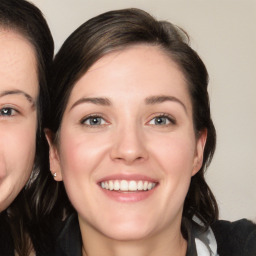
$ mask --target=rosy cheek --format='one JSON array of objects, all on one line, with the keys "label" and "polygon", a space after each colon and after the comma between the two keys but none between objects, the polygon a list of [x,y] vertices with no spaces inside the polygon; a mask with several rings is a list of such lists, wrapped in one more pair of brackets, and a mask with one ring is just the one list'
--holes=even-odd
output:
[{"label": "rosy cheek", "polygon": [[62,168],[62,170],[65,176],[71,175],[69,174],[72,173],[70,172],[80,174],[78,173],[83,172],[90,168],[89,167],[93,159],[93,154],[95,154],[95,148],[97,148],[95,144],[91,145],[93,143],[89,143],[89,141],[84,135],[80,133],[73,135],[71,132],[66,134],[64,130],[61,136],[61,143],[60,160]]},{"label": "rosy cheek", "polygon": [[183,135],[179,136],[174,135],[176,136],[166,136],[161,138],[159,137],[154,140],[151,140],[150,149],[153,152],[161,158],[163,163],[174,165],[190,163],[190,161],[184,161],[184,159],[189,160],[193,158],[194,152],[194,147],[191,146],[191,142],[189,138]]}]

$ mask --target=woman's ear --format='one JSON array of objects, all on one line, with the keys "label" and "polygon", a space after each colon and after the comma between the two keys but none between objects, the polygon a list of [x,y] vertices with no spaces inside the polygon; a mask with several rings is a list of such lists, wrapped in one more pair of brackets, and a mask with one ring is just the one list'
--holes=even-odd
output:
[{"label": "woman's ear", "polygon": [[203,129],[205,130],[200,131],[198,137],[197,137],[195,154],[193,168],[192,172],[192,176],[193,176],[199,171],[202,166],[204,153],[204,150],[207,138],[207,129]]},{"label": "woman's ear", "polygon": [[56,144],[54,142],[54,133],[49,129],[44,129],[44,132],[49,145],[49,156],[50,170],[55,181],[62,181],[62,176],[61,169],[60,165],[59,156]]}]

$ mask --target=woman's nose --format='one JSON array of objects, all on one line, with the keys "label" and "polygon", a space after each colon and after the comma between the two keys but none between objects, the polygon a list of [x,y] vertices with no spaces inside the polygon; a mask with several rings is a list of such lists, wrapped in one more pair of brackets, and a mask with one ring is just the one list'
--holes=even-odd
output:
[{"label": "woman's nose", "polygon": [[122,161],[126,164],[129,165],[134,163],[135,162],[141,162],[147,159],[148,157],[148,153],[146,147],[146,142],[144,138],[143,133],[139,127],[126,127],[116,132],[112,146],[111,153],[110,153],[112,160],[117,161]]}]

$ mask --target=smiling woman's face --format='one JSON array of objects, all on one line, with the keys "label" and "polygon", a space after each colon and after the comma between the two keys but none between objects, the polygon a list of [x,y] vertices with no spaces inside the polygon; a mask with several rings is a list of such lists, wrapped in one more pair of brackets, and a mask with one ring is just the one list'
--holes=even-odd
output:
[{"label": "smiling woman's face", "polygon": [[32,171],[35,154],[37,119],[36,103],[38,94],[38,87],[37,68],[35,54],[33,48],[28,41],[19,34],[11,31],[0,28],[0,212],[7,208],[15,198],[26,183]]},{"label": "smiling woman's face", "polygon": [[77,211],[82,232],[98,232],[108,237],[120,240],[140,239],[158,234],[170,234],[174,230],[180,232],[180,228],[183,205],[189,186],[191,177],[200,169],[206,136],[203,132],[198,139],[195,135],[192,119],[192,106],[185,79],[179,68],[167,55],[164,51],[154,46],[137,45],[118,52],[111,53],[102,58],[91,67],[74,86],[66,107],[58,136],[59,140],[57,146],[51,145],[51,170],[57,173],[57,180],[63,179],[69,198]]}]

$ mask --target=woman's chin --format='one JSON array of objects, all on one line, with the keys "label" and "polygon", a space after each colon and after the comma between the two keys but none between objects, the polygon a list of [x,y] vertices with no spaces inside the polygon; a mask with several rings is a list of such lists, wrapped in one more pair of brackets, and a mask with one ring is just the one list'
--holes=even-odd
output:
[{"label": "woman's chin", "polygon": [[130,227],[116,227],[116,228],[114,227],[109,230],[103,231],[103,234],[107,237],[113,240],[122,241],[136,241],[145,239],[150,235],[150,231],[142,228],[134,227],[128,226]]}]

